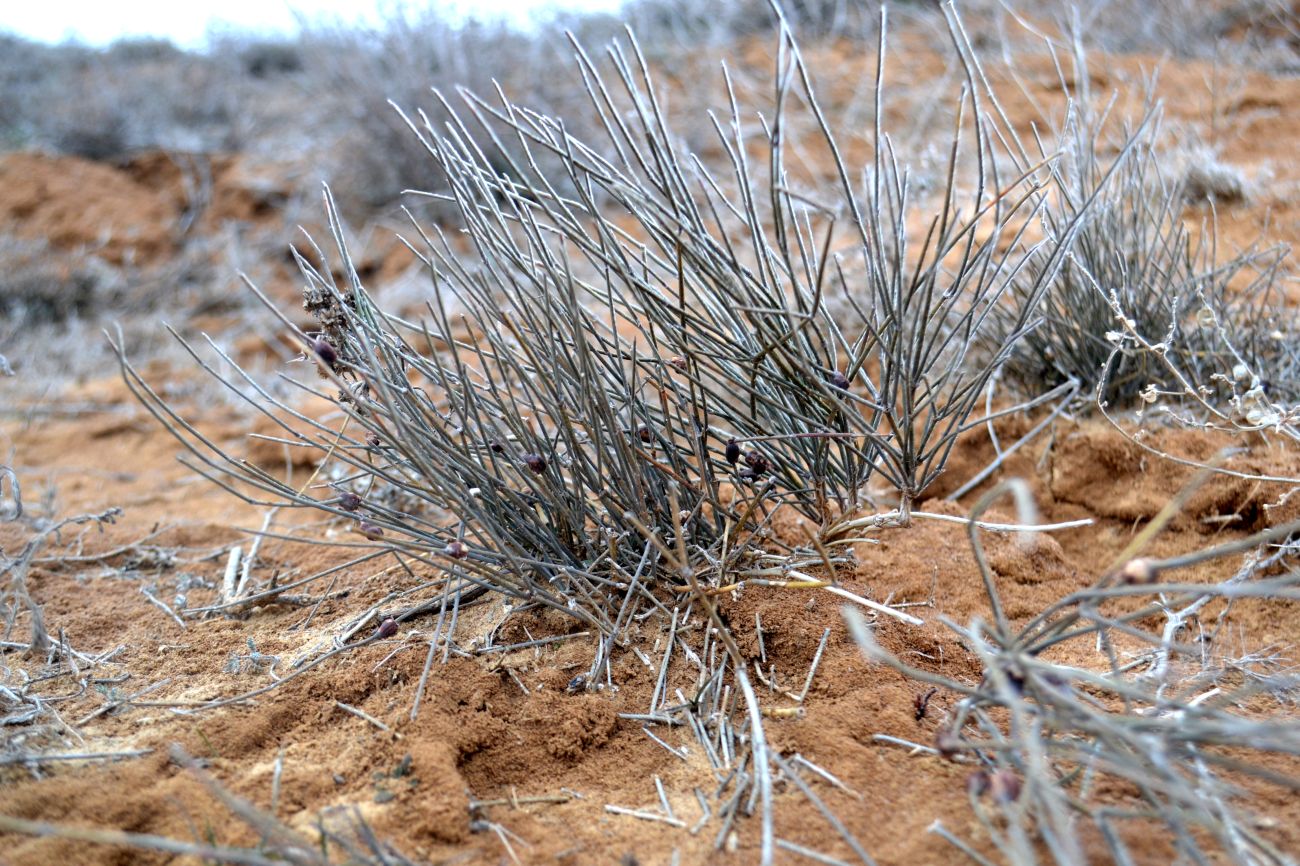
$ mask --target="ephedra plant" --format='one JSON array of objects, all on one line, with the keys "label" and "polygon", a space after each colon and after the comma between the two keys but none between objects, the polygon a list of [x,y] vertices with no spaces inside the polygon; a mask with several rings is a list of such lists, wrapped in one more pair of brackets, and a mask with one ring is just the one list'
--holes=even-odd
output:
[{"label": "ephedra plant", "polygon": [[[1288,405],[1296,403],[1297,332],[1284,296],[1290,250],[1281,244],[1233,249],[1220,242],[1213,188],[1177,146],[1177,133],[1165,127],[1151,80],[1140,120],[1133,127],[1116,106],[1120,95],[1092,92],[1089,56],[1076,38],[1061,58],[1049,41],[1061,88],[1069,97],[1063,120],[1043,114],[1041,134],[1058,148],[1049,183],[1052,205],[1041,212],[1052,233],[1059,234],[1068,224],[1076,227],[1062,261],[1043,291],[1035,262],[1012,285],[1010,292],[1020,303],[1038,297],[1041,324],[1018,341],[1005,365],[1006,377],[1031,393],[1064,382],[1078,382],[1081,393],[1105,407],[1125,409],[1164,401],[1213,425],[1263,428],[1285,423]],[[996,348],[1015,333],[1019,321],[1008,312],[1006,326],[994,331]]]},{"label": "ephedra plant", "polygon": [[[307,414],[223,357],[220,368],[193,356],[281,429],[285,446],[310,453],[321,468],[300,488],[234,455],[193,426],[122,357],[127,384],[186,447],[190,466],[249,502],[326,512],[402,563],[433,565],[445,575],[413,609],[439,611],[427,658],[450,646],[458,607],[487,591],[564,612],[598,638],[595,662],[575,688],[607,683],[609,654],[628,641],[629,621],[657,614],[675,627],[687,604],[711,618],[726,649],[719,669],[704,673],[697,701],[666,710],[657,696],[649,720],[718,708],[727,663],[745,708],[722,755],[745,755],[728,809],[761,803],[764,861],[772,856],[770,775],[760,713],[739,650],[708,601],[708,588],[834,561],[829,542],[860,525],[867,481],[880,478],[896,491],[897,506],[867,522],[906,524],[913,501],[940,472],[1007,351],[1035,323],[1035,306],[1059,268],[1088,204],[1064,221],[1042,220],[1049,161],[1006,146],[1009,134],[955,17],[951,28],[968,81],[954,96],[946,170],[935,202],[918,203],[905,165],[882,128],[885,52],[883,20],[876,78],[874,154],[864,179],[844,159],[795,41],[782,28],[770,104],[742,108],[728,74],[725,115],[710,118],[722,152],[721,169],[681,152],[643,55],[630,33],[598,64],[577,44],[574,86],[586,92],[603,134],[590,142],[571,136],[564,122],[515,104],[502,92],[441,100],[447,122],[407,116],[443,181],[435,197],[455,208],[455,233],[413,221],[406,243],[425,265],[430,292],[418,321],[382,310],[357,272],[342,223],[327,193],[332,250],[313,243],[297,254],[312,328],[303,332],[286,311],[276,311],[320,377],[292,384],[332,405],[335,416]],[[822,529],[809,548],[791,548],[767,531],[780,507],[796,508]],[[993,323],[994,308],[1011,313],[1004,350],[979,357],[968,350]],[[803,152],[820,154],[828,177],[786,162],[794,138]],[[833,318],[823,300],[831,286],[851,300],[851,322]],[[908,232],[909,218],[931,213],[919,244]],[[1025,277],[1030,291],[1009,296],[1008,285]]]},{"label": "ephedra plant", "polygon": [[[877,474],[897,488],[903,522],[911,502],[937,475],[1004,353],[977,357],[966,351],[1010,302],[1006,288],[1033,266],[1039,288],[1015,300],[1009,347],[1033,325],[1036,300],[1055,274],[1078,220],[1031,244],[1023,227],[1043,210],[1040,163],[999,152],[994,120],[982,110],[973,58],[970,85],[956,95],[947,172],[923,241],[913,250],[905,226],[914,204],[908,175],[882,131],[862,190],[842,158],[796,44],[786,31],[779,45],[771,113],[747,111],[731,100],[729,118],[713,121],[728,165],[723,174],[679,153],[635,39],[610,47],[608,75],[576,45],[579,77],[604,125],[605,141],[587,143],[568,136],[563,121],[468,93],[445,126],[411,122],[446,181],[460,224],[457,238],[415,222],[408,244],[428,268],[429,296],[424,319],[412,322],[380,310],[355,269],[343,228],[327,195],[334,253],[314,244],[298,257],[314,329],[303,333],[279,313],[319,369],[321,383],[296,385],[331,402],[347,421],[340,427],[301,414],[241,371],[217,375],[283,429],[286,441],[342,468],[325,493],[297,489],[205,440],[123,360],[128,382],[189,449],[198,470],[249,499],[318,509],[354,522],[359,532],[396,549],[432,557],[460,580],[559,608],[606,633],[615,626],[611,586],[637,570],[653,537],[702,553],[786,503],[828,526],[862,506],[865,482]],[[785,156],[794,135],[822,147],[832,181],[822,202],[800,192]],[[821,299],[830,283],[849,296],[859,320],[846,324],[831,317]],[[540,173],[536,152],[562,157],[566,178]],[[398,487],[419,506],[397,510],[376,492]],[[876,96],[883,92],[884,27]],[[763,170],[750,164],[757,149],[767,156]]]}]

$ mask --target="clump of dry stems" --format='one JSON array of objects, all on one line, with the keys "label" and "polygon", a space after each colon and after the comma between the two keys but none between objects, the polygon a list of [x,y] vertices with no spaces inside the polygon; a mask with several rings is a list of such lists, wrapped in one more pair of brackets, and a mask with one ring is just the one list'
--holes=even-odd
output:
[{"label": "clump of dry stems", "polygon": [[[1007,863],[1089,863],[1080,824],[1090,822],[1114,863],[1139,862],[1135,844],[1157,825],[1173,856],[1195,863],[1220,858],[1239,864],[1292,863],[1260,830],[1250,811],[1247,784],[1300,790],[1300,779],[1278,766],[1276,756],[1300,754],[1300,734],[1284,700],[1300,686],[1300,678],[1268,653],[1230,655],[1228,616],[1238,600],[1293,601],[1300,597],[1300,573],[1296,570],[1298,522],[1280,525],[1254,535],[1167,559],[1143,558],[1142,549],[1180,508],[1191,488],[1178,496],[1091,585],[1057,601],[1017,628],[1008,620],[974,522],[969,525],[970,541],[986,588],[991,617],[946,624],[981,664],[984,676],[974,685],[914,666],[881,648],[856,609],[844,613],[866,658],[961,697],[935,740],[938,754],[969,764],[972,807]],[[1220,582],[1180,581],[1173,575],[1182,568],[1238,557],[1236,571]],[[1013,479],[990,490],[973,508],[973,518],[1009,491],[1029,503],[1028,485]],[[1060,650],[1086,651],[1090,646],[1096,667],[1052,660]],[[938,823],[932,828],[980,863],[989,861]],[[1114,781],[1131,794],[1115,797]]]},{"label": "clump of dry stems", "polygon": [[[430,296],[423,321],[407,321],[380,310],[358,276],[339,217],[327,195],[334,251],[315,245],[298,256],[315,331],[294,331],[322,382],[295,384],[338,408],[343,424],[309,418],[238,369],[228,356],[215,375],[283,430],[282,441],[329,464],[328,486],[301,490],[222,449],[195,429],[122,358],[128,385],[185,445],[196,469],[249,501],[324,511],[352,524],[359,536],[442,569],[455,587],[487,589],[565,611],[606,636],[618,632],[618,612],[649,540],[685,545],[691,565],[717,577],[743,560],[774,507],[788,503],[819,521],[833,536],[835,521],[862,506],[866,481],[879,475],[898,490],[897,522],[906,522],[911,502],[939,473],[1005,353],[975,357],[967,349],[990,326],[994,309],[1012,309],[1013,338],[1032,327],[1035,303],[1061,265],[1082,212],[1036,243],[1025,241],[1023,223],[1045,207],[1043,162],[1012,153],[1015,174],[1004,177],[992,101],[955,16],[950,23],[970,80],[959,96],[945,185],[921,248],[913,250],[904,228],[917,204],[880,120],[885,48],[877,73],[876,154],[863,190],[851,180],[794,39],[781,32],[771,104],[753,115],[731,100],[729,117],[713,122],[731,170],[720,177],[677,150],[636,40],[610,47],[608,75],[575,44],[581,79],[603,126],[604,142],[578,141],[558,119],[465,92],[460,113],[445,101],[446,125],[410,122],[443,177],[472,255],[437,229],[414,223],[410,246],[428,268]],[[836,180],[828,200],[812,201],[786,163],[787,139],[797,133],[820,145]],[[856,301],[852,340],[821,302],[829,282]],[[1038,288],[1016,300],[1005,291],[1032,263]],[[537,168],[560,158],[568,177],[554,179]],[[750,161],[756,149],[766,153],[765,181]],[[487,154],[476,143],[486,134],[501,146]]]},{"label": "clump of dry stems", "polygon": [[[320,375],[295,387],[332,403],[342,423],[307,416],[223,357],[220,369],[196,359],[283,431],[280,440],[323,463],[317,484],[300,489],[223,449],[193,426],[122,357],[127,384],[187,448],[186,460],[198,471],[249,502],[327,512],[400,561],[436,567],[444,576],[419,609],[440,612],[428,659],[452,649],[456,610],[486,590],[565,612],[601,640],[585,684],[598,688],[633,616],[683,617],[682,600],[695,599],[712,622],[706,588],[830,563],[827,549],[790,550],[765,531],[774,509],[787,504],[815,519],[831,541],[863,504],[866,482],[878,475],[897,490],[897,506],[874,523],[907,523],[913,499],[938,475],[1006,352],[977,357],[967,350],[993,323],[993,309],[1010,309],[1014,338],[1032,327],[1035,303],[1060,267],[1081,215],[1039,241],[1027,241],[1024,226],[1047,205],[1044,163],[1004,149],[997,106],[954,14],[949,27],[968,73],[956,107],[943,187],[922,243],[913,249],[906,223],[919,206],[883,126],[884,21],[876,79],[874,157],[861,188],[842,157],[795,40],[781,29],[771,104],[742,108],[729,85],[727,115],[712,120],[728,169],[720,175],[680,152],[634,37],[610,46],[606,72],[575,42],[579,77],[600,122],[601,141],[578,140],[562,122],[508,101],[461,92],[462,109],[443,101],[443,126],[421,115],[408,121],[442,176],[440,198],[455,207],[462,231],[454,238],[414,221],[409,246],[428,267],[429,299],[422,321],[404,320],[380,309],[358,275],[337,212],[327,194],[333,251],[314,244],[298,256],[314,330],[301,332],[281,313]],[[720,645],[692,708],[707,698],[730,719],[713,750],[735,783],[728,814],[761,806],[764,862],[772,857],[770,757],[764,747],[761,714],[734,642],[716,620]],[[787,165],[788,140],[796,136],[825,157],[834,181],[826,192],[801,192],[807,181]],[[850,298],[857,321],[845,324],[830,316],[822,297],[831,285]],[[1006,289],[1033,262],[1035,290],[1016,299]],[[720,703],[727,663],[737,690]],[[669,722],[657,699],[649,716]]]},{"label": "clump of dry stems", "polygon": [[[1006,364],[1007,377],[1033,394],[1047,386],[1073,381],[1106,405],[1125,408],[1158,402],[1232,404],[1243,422],[1258,426],[1286,411],[1275,404],[1300,401],[1295,385],[1300,341],[1282,292],[1290,251],[1282,245],[1227,252],[1219,247],[1213,200],[1196,200],[1186,174],[1176,171],[1171,134],[1162,128],[1160,107],[1149,97],[1145,115],[1131,131],[1115,111],[1116,96],[1107,100],[1091,91],[1088,58],[1078,39],[1069,46],[1068,66],[1057,60],[1062,90],[1071,97],[1062,122],[1045,116],[1044,125],[1061,151],[1051,173],[1052,206],[1041,211],[1048,230],[1058,232],[1068,220],[1078,226],[1062,263],[1043,290],[1036,281],[1014,280],[1011,294],[1023,300],[1041,296],[1041,325],[1019,339]],[[1184,219],[1189,204],[1202,209],[1203,223],[1193,230]],[[1025,276],[1036,276],[1039,266],[1032,262]],[[1014,319],[1000,334],[1011,337]]]}]

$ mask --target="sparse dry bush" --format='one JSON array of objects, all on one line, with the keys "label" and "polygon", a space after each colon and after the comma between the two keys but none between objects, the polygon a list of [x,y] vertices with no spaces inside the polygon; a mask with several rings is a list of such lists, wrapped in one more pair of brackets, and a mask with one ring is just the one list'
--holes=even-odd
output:
[{"label": "sparse dry bush", "polygon": [[230,150],[239,147],[248,138],[245,123],[251,103],[235,69],[223,58],[184,52],[167,43],[154,40],[122,42],[100,52],[76,45],[43,46],[8,36],[6,50],[0,53],[0,103],[9,110],[0,114],[4,137],[14,144],[39,147],[96,160],[116,160],[138,149],[157,148],[186,151]]},{"label": "sparse dry bush", "polygon": [[[427,596],[411,610],[441,610],[428,662],[455,628],[455,610],[488,590],[565,613],[600,637],[596,659],[577,685],[598,686],[637,611],[676,619],[683,600],[693,599],[716,620],[704,589],[734,580],[767,580],[787,568],[833,566],[827,548],[790,549],[766,529],[778,506],[790,504],[821,524],[829,543],[868,524],[838,525],[864,504],[863,485],[877,474],[897,489],[898,508],[868,520],[870,526],[906,524],[914,497],[938,474],[1004,356],[976,357],[967,350],[990,326],[1010,280],[1036,260],[1040,290],[1052,280],[1086,208],[1044,240],[1029,243],[1020,226],[1045,205],[1039,168],[1013,152],[1014,175],[1000,175],[1000,145],[974,58],[953,18],[972,88],[958,93],[946,175],[919,253],[909,251],[908,220],[919,207],[881,125],[884,43],[876,97],[876,155],[866,190],[856,188],[790,31],[782,30],[769,103],[742,109],[729,87],[730,116],[711,119],[728,168],[717,175],[679,149],[636,41],[616,42],[597,63],[580,47],[570,89],[585,93],[598,124],[586,139],[564,121],[498,94],[489,99],[461,90],[461,108],[402,116],[436,174],[435,198],[451,206],[473,255],[465,256],[460,240],[413,219],[410,246],[427,268],[429,295],[424,321],[403,320],[378,308],[356,269],[335,203],[329,199],[332,250],[313,244],[298,255],[312,328],[304,333],[280,313],[326,384],[296,383],[303,393],[327,399],[337,414],[318,420],[268,392],[237,368],[209,369],[280,430],[273,440],[302,451],[320,467],[306,486],[292,485],[201,436],[119,352],[129,387],[186,447],[188,465],[247,501],[326,512],[385,553],[434,565],[444,576],[417,586]],[[752,772],[741,781],[762,804],[764,861],[772,856],[770,761],[743,657],[718,619],[744,705],[736,726],[747,733]],[[839,181],[832,190],[801,192],[785,150],[796,129],[827,156]],[[859,274],[857,337],[848,339],[820,301],[828,283],[845,288],[849,267]],[[1015,338],[1031,323],[1036,294],[1018,302]],[[869,601],[873,609],[915,623],[910,616]]]},{"label": "sparse dry bush", "polygon": [[[1290,251],[1282,247],[1253,248],[1227,255],[1217,246],[1212,202],[1201,200],[1207,208],[1200,228],[1189,228],[1184,215],[1189,201],[1204,193],[1191,173],[1180,172],[1163,143],[1157,111],[1149,114],[1134,133],[1126,135],[1132,146],[1122,150],[1108,141],[1106,116],[1093,113],[1084,103],[1063,130],[1063,155],[1052,176],[1058,206],[1044,211],[1044,220],[1054,224],[1076,213],[1094,190],[1101,190],[1040,307],[1041,325],[1024,335],[1005,365],[1009,377],[1030,392],[1069,381],[1080,382],[1083,393],[1115,406],[1132,407],[1167,398],[1181,400],[1190,388],[1208,400],[1226,404],[1233,396],[1234,382],[1268,381],[1276,399],[1294,400],[1295,330],[1281,290]],[[1018,280],[1012,292],[1025,299],[1030,291]]]},{"label": "sparse dry bush", "polygon": [[882,4],[876,0],[794,0],[782,4],[779,12],[768,0],[740,0],[719,4],[701,4],[683,0],[633,0],[620,9],[619,17],[636,32],[645,44],[655,46],[655,50],[672,49],[697,49],[703,46],[721,46],[749,37],[770,35],[779,28],[782,19],[805,39],[846,38],[869,41],[874,38]]},{"label": "sparse dry bush", "polygon": [[[708,550],[733,522],[742,527],[782,502],[796,506],[834,536],[864,524],[836,525],[864,504],[864,486],[877,473],[898,491],[898,508],[873,521],[907,523],[912,502],[939,473],[1005,354],[1030,324],[1035,305],[1060,265],[1087,205],[1041,242],[1027,243],[1019,226],[1045,203],[1033,166],[1010,178],[997,176],[996,143],[973,95],[961,95],[942,195],[919,256],[908,252],[907,222],[914,209],[906,177],[881,133],[870,187],[858,197],[796,46],[786,36],[781,43],[769,122],[747,134],[738,105],[715,129],[732,171],[717,177],[679,152],[636,44],[611,47],[607,75],[579,48],[579,72],[604,139],[591,143],[573,134],[566,123],[503,97],[489,101],[465,91],[463,114],[442,102],[444,123],[422,113],[409,130],[437,172],[478,260],[471,265],[448,238],[417,225],[414,249],[429,270],[431,323],[407,323],[377,309],[353,267],[336,213],[331,213],[337,256],[316,249],[299,260],[309,284],[304,301],[318,328],[301,336],[338,390],[332,402],[362,431],[348,435],[318,423],[310,436],[279,419],[287,439],[353,467],[346,493],[394,485],[422,498],[429,513],[413,523],[400,512],[365,512],[362,533],[430,556],[471,549],[446,565],[457,577],[556,606],[607,632],[611,604],[590,569],[635,572],[649,538],[674,539],[686,550]],[[798,122],[825,150],[840,181],[820,202],[797,193],[785,168],[785,130]],[[182,435],[211,477],[227,476],[299,505],[350,517],[352,510],[304,494]],[[847,261],[860,270],[856,336],[850,340],[820,301],[827,284],[846,290]],[[1000,306],[1015,310],[1006,349],[987,358],[970,354]],[[179,436],[185,425],[127,368],[130,381]],[[1005,300],[1006,286],[1035,263],[1027,296]],[[761,184],[747,163],[757,148],[768,163],[768,180]],[[724,481],[747,492],[732,503],[719,492]],[[971,155],[961,145],[966,131],[974,135]]]},{"label": "sparse dry bush", "polygon": [[86,316],[95,311],[107,300],[107,295],[120,286],[117,274],[111,267],[91,257],[54,251],[43,241],[26,241],[10,235],[0,235],[0,312],[8,326],[5,330],[26,328]]},{"label": "sparse dry bush", "polygon": [[253,78],[262,79],[289,75],[302,71],[304,64],[301,47],[296,43],[286,40],[258,39],[247,39],[239,47],[231,46],[229,50],[235,50],[245,73]]},{"label": "sparse dry bush", "polygon": [[1197,148],[1183,158],[1186,164],[1182,170],[1181,187],[1188,205],[1237,205],[1245,203],[1251,195],[1251,182],[1238,167],[1222,162],[1207,148]]},{"label": "sparse dry bush", "polygon": [[561,98],[572,107],[575,94],[553,71],[565,61],[552,42],[523,35],[502,24],[471,23],[458,27],[435,12],[407,12],[391,17],[377,30],[312,24],[299,41],[304,61],[304,87],[309,98],[324,108],[331,153],[321,152],[331,167],[328,175],[341,201],[371,208],[393,204],[405,189],[439,190],[439,179],[425,149],[390,106],[394,104],[441,116],[434,90],[453,94],[459,87],[487,93],[497,84],[544,111],[565,114],[571,124],[580,125],[582,118],[578,111],[565,111]]},{"label": "sparse dry bush", "polygon": [[1300,66],[1300,43],[1293,0],[1099,0],[1083,3],[1072,0],[1044,0],[1032,6],[1008,3],[1003,0],[965,0],[960,4],[971,21],[977,40],[990,44],[1021,38],[1025,32],[1079,36],[1091,49],[1119,54],[1167,55],[1185,59],[1211,60],[1267,70],[1278,75],[1292,75]]},{"label": "sparse dry bush", "polygon": [[50,47],[4,33],[0,38],[0,145],[7,147],[26,147],[39,140],[40,103],[48,91],[50,78],[69,79],[78,66],[84,62],[89,51],[75,47]]},{"label": "sparse dry bush", "polygon": [[113,358],[102,338],[102,329],[120,322],[132,353],[156,359],[172,358],[180,364],[182,355],[174,341],[152,319],[163,312],[185,323],[197,316],[218,313],[233,317],[243,316],[249,302],[232,275],[222,280],[218,263],[223,253],[221,241],[204,238],[187,242],[175,257],[146,267],[116,266],[93,254],[0,233],[0,375],[9,369],[18,377],[6,383],[15,398],[20,391],[33,396],[46,393],[53,382],[94,377],[113,366]]}]

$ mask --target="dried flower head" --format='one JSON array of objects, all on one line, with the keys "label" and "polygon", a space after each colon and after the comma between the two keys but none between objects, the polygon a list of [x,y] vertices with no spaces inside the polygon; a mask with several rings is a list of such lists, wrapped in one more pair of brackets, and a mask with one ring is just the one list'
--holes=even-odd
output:
[{"label": "dried flower head", "polygon": [[724,454],[726,459],[729,464],[734,465],[739,461],[741,454],[741,447],[733,437],[726,444]]},{"label": "dried flower head", "polygon": [[351,512],[357,510],[360,506],[362,502],[361,498],[353,492],[348,491],[342,493],[338,499],[338,507],[342,510]]},{"label": "dried flower head", "polygon": [[537,474],[544,472],[548,464],[545,458],[539,454],[533,453],[529,453],[522,456],[522,460],[527,467],[533,472]]}]

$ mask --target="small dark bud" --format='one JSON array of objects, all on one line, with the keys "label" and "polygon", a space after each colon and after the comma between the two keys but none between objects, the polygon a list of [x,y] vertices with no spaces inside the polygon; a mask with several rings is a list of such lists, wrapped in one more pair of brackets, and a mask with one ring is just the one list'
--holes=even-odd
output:
[{"label": "small dark bud", "polygon": [[548,464],[546,460],[543,456],[533,453],[523,455],[522,460],[533,473],[540,474],[546,470]]},{"label": "small dark bud", "polygon": [[357,531],[366,537],[373,540],[377,540],[383,537],[384,533],[380,527],[366,520],[360,520],[357,525]]},{"label": "small dark bud", "polygon": [[971,772],[966,781],[966,788],[969,794],[974,797],[981,797],[988,791],[990,784],[990,778],[988,773],[982,769]]},{"label": "small dark bud", "polygon": [[360,497],[354,493],[350,492],[343,492],[338,499],[338,507],[342,510],[351,512],[357,510],[360,506],[362,501]]},{"label": "small dark bud", "polygon": [[686,373],[688,368],[687,362],[685,358],[679,356],[675,356],[670,359],[669,364],[676,370],[681,373]]},{"label": "small dark bud", "polygon": [[725,458],[729,464],[734,465],[739,461],[741,454],[741,448],[734,438],[728,440],[725,449]]},{"label": "small dark bud", "polygon": [[499,441],[493,440],[488,443],[489,450],[496,454],[502,454],[505,450],[504,446]]},{"label": "small dark bud", "polygon": [[366,441],[369,446],[373,448],[377,448],[380,446],[381,442],[380,438],[377,433],[370,433],[367,437]]},{"label": "small dark bud", "polygon": [[376,635],[380,638],[389,638],[396,634],[398,630],[398,624],[395,619],[390,617],[383,620],[377,630]]},{"label": "small dark bud", "polygon": [[465,559],[469,554],[469,548],[462,542],[458,540],[451,542],[444,547],[444,554],[449,557],[455,559]]},{"label": "small dark bud", "polygon": [[653,438],[652,432],[648,427],[644,425],[638,428],[637,433],[640,440],[645,443],[650,443]]},{"label": "small dark bud", "polygon": [[994,800],[1003,804],[1017,801],[1020,795],[1022,786],[1020,778],[1012,771],[1008,769],[1001,769],[992,774],[989,779],[989,790]]},{"label": "small dark bud", "polygon": [[1024,689],[1025,677],[1023,672],[1018,666],[1012,665],[1008,665],[1004,667],[1004,673],[1007,678],[1008,683],[1017,695],[1022,694]]},{"label": "small dark bud", "polygon": [[770,466],[768,461],[761,453],[756,450],[751,450],[745,454],[745,464],[757,475],[765,474],[769,470]]},{"label": "small dark bud", "polygon": [[315,354],[328,366],[332,368],[334,367],[338,359],[337,351],[329,342],[322,338],[317,338],[313,343],[312,348]]},{"label": "small dark bud", "polygon": [[847,391],[850,387],[850,381],[842,372],[837,370],[832,373],[830,377],[830,383],[838,389]]}]

